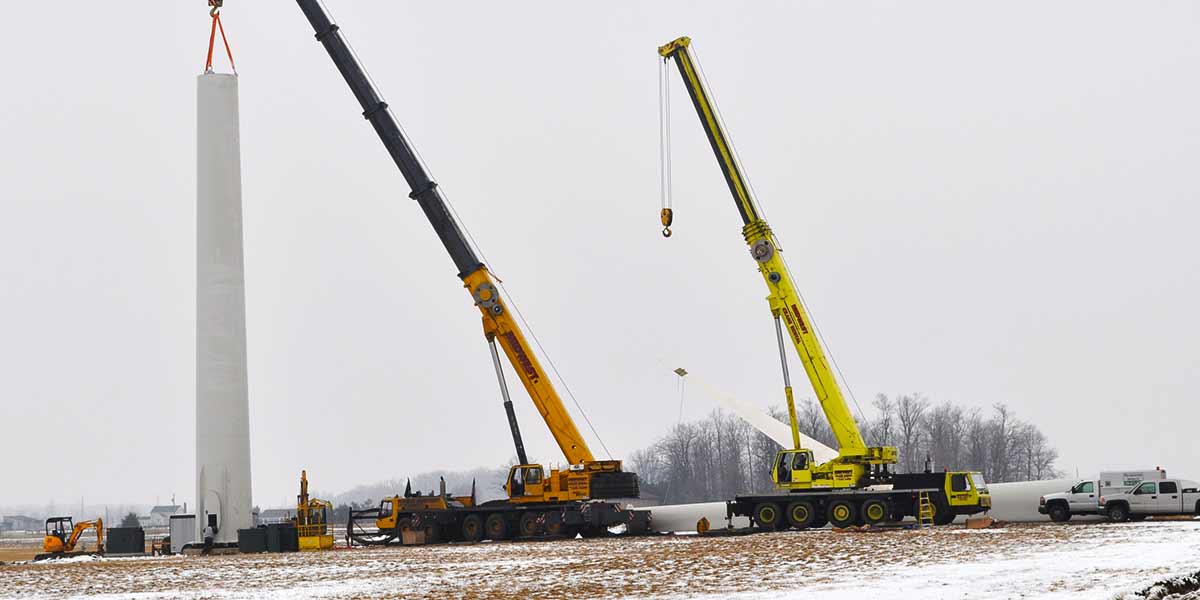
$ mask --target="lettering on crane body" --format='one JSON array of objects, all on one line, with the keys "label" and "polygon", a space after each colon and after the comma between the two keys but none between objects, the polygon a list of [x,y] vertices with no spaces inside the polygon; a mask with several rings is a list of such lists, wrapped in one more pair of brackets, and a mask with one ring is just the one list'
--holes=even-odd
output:
[{"label": "lettering on crane body", "polygon": [[540,382],[540,377],[533,365],[531,360],[522,347],[518,342],[514,333],[510,331],[503,334],[505,340],[516,356],[517,360],[526,376],[531,382],[536,383]]},{"label": "lettering on crane body", "polygon": [[[797,321],[793,316],[793,312],[785,310],[782,313],[789,332],[795,344],[802,344],[801,332],[808,333],[808,329],[804,327],[803,319]],[[791,308],[795,309],[794,304]],[[798,316],[798,312],[795,314]]]},{"label": "lettering on crane body", "polygon": [[802,317],[799,309],[797,305],[793,304],[789,306],[796,319],[802,332],[807,334],[809,331]]}]

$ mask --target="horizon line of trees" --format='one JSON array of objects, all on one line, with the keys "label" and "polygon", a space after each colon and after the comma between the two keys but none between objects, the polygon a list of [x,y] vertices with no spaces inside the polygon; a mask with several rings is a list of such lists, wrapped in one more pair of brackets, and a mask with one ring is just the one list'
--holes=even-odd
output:
[{"label": "horizon line of trees", "polygon": [[[948,401],[936,404],[917,392],[893,397],[879,393],[873,401],[874,417],[856,420],[868,446],[896,446],[900,452],[896,472],[923,472],[928,461],[930,469],[981,471],[988,482],[1000,482],[1050,479],[1060,475],[1055,466],[1058,454],[1037,426],[1016,418],[1010,407],[997,403],[987,415],[978,407],[965,408]],[[628,461],[632,470],[639,474],[643,495],[654,495],[664,504],[727,500],[739,494],[768,492],[773,489],[769,470],[780,445],[733,414],[717,408],[702,420],[679,423],[649,447],[634,452]],[[797,418],[801,432],[834,449],[838,446],[820,405],[808,397],[797,402]],[[769,411],[778,420],[787,423],[786,411],[774,406]]]}]

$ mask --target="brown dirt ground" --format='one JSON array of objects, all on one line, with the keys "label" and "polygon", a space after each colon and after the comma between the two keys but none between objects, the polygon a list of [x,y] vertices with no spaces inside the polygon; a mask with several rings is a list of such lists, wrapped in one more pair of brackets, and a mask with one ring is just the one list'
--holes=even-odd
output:
[{"label": "brown dirt ground", "polygon": [[[162,598],[265,597],[316,596],[345,599],[464,598],[603,598],[727,593],[752,590],[766,595],[802,586],[834,584],[865,567],[879,568],[879,557],[888,557],[884,570],[915,570],[941,562],[985,562],[994,557],[1027,555],[1036,551],[1105,543],[1114,539],[1112,525],[1060,525],[1012,525],[1001,529],[967,530],[959,526],[918,531],[836,532],[828,530],[727,537],[669,536],[640,538],[357,549],[315,553],[151,558],[0,566],[0,597],[23,596],[30,590],[70,589],[77,595],[139,593]],[[1051,589],[1076,590],[1081,581],[1050,582]],[[797,577],[767,576],[790,572]]]}]

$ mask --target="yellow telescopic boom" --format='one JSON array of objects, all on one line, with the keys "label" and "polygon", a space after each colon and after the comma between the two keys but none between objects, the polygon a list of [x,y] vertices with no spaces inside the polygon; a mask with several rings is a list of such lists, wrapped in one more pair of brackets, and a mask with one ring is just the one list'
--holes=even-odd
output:
[{"label": "yellow telescopic boom", "polygon": [[839,446],[839,459],[851,462],[868,461],[880,455],[883,449],[868,448],[844,398],[779,250],[778,244],[767,223],[762,219],[696,64],[689,52],[690,38],[681,37],[659,48],[659,54],[666,60],[674,60],[682,77],[744,223],[743,236],[770,292],[767,298],[776,323],[785,380],[785,390],[795,446],[800,447],[796,415],[783,347],[783,329],[787,330]]}]

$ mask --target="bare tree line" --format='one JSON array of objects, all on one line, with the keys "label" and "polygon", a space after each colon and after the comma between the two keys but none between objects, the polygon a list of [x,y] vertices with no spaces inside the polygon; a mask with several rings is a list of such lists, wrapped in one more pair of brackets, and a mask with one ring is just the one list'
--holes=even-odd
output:
[{"label": "bare tree line", "polygon": [[[668,434],[649,447],[635,452],[628,458],[632,470],[638,473],[643,497],[654,497],[667,504],[729,499],[740,493],[765,492],[773,488],[768,473],[779,445],[736,416],[718,409],[697,422],[682,422],[674,426]],[[778,418],[787,416],[774,410],[772,414]]]},{"label": "bare tree line", "polygon": [[[858,422],[868,445],[897,446],[900,454],[899,472],[919,472],[926,468],[941,469],[981,471],[989,482],[999,482],[1050,479],[1058,475],[1054,465],[1058,453],[1035,425],[1018,420],[1005,404],[996,404],[986,413],[978,408],[965,408],[950,402],[935,403],[918,393],[890,397],[879,393],[872,403],[873,416]],[[771,491],[769,468],[779,445],[732,414],[717,409],[700,421],[679,423],[654,444],[631,455],[629,463],[640,476],[644,496],[657,496],[664,504],[724,500],[739,494]],[[836,449],[837,445],[820,405],[812,399],[801,399],[796,409],[801,431],[818,441]],[[786,412],[773,408],[771,414],[786,423]]]},{"label": "bare tree line", "polygon": [[901,465],[905,472],[921,469],[927,457],[935,469],[970,470],[982,472],[988,481],[1001,482],[1050,479],[1060,475],[1054,465],[1059,455],[1036,425],[1019,420],[1005,404],[995,404],[987,414],[978,407],[964,408],[948,401],[936,404],[919,394],[901,395],[893,399],[879,393],[872,403],[876,416],[865,423],[864,433],[872,445],[895,445],[900,449]]}]

